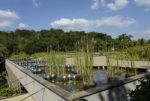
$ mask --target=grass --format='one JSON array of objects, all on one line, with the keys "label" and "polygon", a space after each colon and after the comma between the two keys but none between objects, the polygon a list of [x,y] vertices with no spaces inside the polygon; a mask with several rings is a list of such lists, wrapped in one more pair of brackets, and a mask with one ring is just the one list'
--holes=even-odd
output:
[{"label": "grass", "polygon": [[13,54],[11,57],[12,59],[17,58],[21,59],[27,57],[31,56],[29,55],[28,55],[25,53],[20,53],[18,54]]}]

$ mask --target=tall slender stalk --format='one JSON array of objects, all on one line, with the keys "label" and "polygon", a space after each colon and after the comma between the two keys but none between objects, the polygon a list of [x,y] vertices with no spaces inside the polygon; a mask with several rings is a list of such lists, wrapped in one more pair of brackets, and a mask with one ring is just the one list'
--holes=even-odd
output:
[{"label": "tall slender stalk", "polygon": [[112,64],[111,57],[108,55],[106,55],[106,59],[107,67],[107,73],[108,77],[114,77],[114,69]]},{"label": "tall slender stalk", "polygon": [[75,53],[74,62],[75,69],[79,71],[79,72],[82,76],[83,77],[83,81],[84,83],[88,83],[93,82],[93,50],[92,41],[90,41],[84,37],[85,38],[81,39],[81,42],[79,42],[78,41],[77,46],[78,44],[77,49]]},{"label": "tall slender stalk", "polygon": [[51,52],[50,50],[49,55],[47,55],[47,56],[43,58],[45,62],[46,61],[48,64],[48,69],[46,69],[46,73],[48,71],[50,73],[54,73],[58,75],[56,76],[60,76],[64,74],[65,74],[65,68],[66,60],[66,56],[63,54],[58,52],[52,51]]}]

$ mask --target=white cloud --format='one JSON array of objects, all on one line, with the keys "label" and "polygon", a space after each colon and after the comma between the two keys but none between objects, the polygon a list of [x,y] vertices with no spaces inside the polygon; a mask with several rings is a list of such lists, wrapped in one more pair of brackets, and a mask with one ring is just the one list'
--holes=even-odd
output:
[{"label": "white cloud", "polygon": [[109,3],[106,2],[106,0],[93,0],[93,3],[90,8],[94,10],[98,9],[100,7],[105,7],[112,11],[117,11],[123,9],[128,5],[129,1],[130,0],[113,0],[113,2]]},{"label": "white cloud", "polygon": [[65,30],[88,30],[90,25],[92,24],[92,21],[90,21],[86,19],[72,19],[62,18],[59,20],[57,20],[51,23],[51,26],[55,28],[61,28]]},{"label": "white cloud", "polygon": [[93,0],[93,3],[90,8],[93,10],[95,10],[99,8],[100,6],[104,6],[105,4],[105,0]]},{"label": "white cloud", "polygon": [[138,5],[150,8],[150,0],[134,0],[137,5],[138,3]]},{"label": "white cloud", "polygon": [[146,30],[142,33],[145,35],[149,35],[150,38],[150,29]]},{"label": "white cloud", "polygon": [[99,0],[93,0],[93,3],[90,8],[94,10],[94,9],[98,9],[99,7]]},{"label": "white cloud", "polygon": [[24,23],[20,23],[18,26],[19,29],[25,29],[29,27],[29,25]]},{"label": "white cloud", "polygon": [[75,30],[79,31],[83,30],[86,31],[90,31],[98,28],[107,27],[117,27],[115,28],[127,27],[135,23],[135,20],[131,18],[127,18],[120,16],[112,16],[110,17],[102,17],[104,18],[94,20],[82,19],[78,18],[80,19],[72,19],[62,18],[51,23],[50,23],[53,28],[57,28],[64,29],[66,31],[71,30]]},{"label": "white cloud", "polygon": [[114,0],[114,3],[108,3],[107,5],[108,9],[113,10],[111,11],[116,11],[120,10],[124,8],[128,5],[129,1],[127,0]]},{"label": "white cloud", "polygon": [[40,4],[38,0],[32,0],[33,4],[35,7],[39,7]]},{"label": "white cloud", "polygon": [[[128,6],[126,5],[130,4],[128,3],[132,1],[130,0],[111,0],[113,1],[108,3],[108,1],[106,0],[92,0],[93,2],[93,4],[89,7],[93,10],[95,10],[101,7],[104,7],[112,11],[118,11],[124,9],[126,7]],[[133,0],[137,5],[145,7],[144,11],[146,11],[146,12],[150,10],[150,0]]]},{"label": "white cloud", "polygon": [[144,11],[148,12],[150,9],[150,0],[134,0],[137,5],[145,7]]},{"label": "white cloud", "polygon": [[0,10],[0,30],[8,30],[10,27],[11,29],[11,27],[15,22],[15,21],[19,19],[19,17],[15,12],[8,10]]},{"label": "white cloud", "polygon": [[134,40],[135,39],[143,38],[149,40],[150,38],[150,29],[147,29],[147,30],[136,32],[130,32],[127,34],[129,34],[134,36]]},{"label": "white cloud", "polygon": [[118,16],[105,17],[99,20],[96,20],[96,25],[99,27],[127,27],[133,24],[134,22],[135,24],[135,19],[131,18],[125,18],[121,16],[117,15]]}]

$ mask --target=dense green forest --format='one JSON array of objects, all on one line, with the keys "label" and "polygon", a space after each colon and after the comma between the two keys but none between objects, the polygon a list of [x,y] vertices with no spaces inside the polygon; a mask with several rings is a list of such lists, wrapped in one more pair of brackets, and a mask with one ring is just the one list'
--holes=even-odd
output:
[{"label": "dense green forest", "polygon": [[113,40],[112,37],[102,33],[90,32],[92,33],[86,33],[83,31],[80,32],[76,31],[64,32],[63,30],[59,30],[52,29],[48,30],[35,31],[31,30],[17,30],[14,32],[0,32],[0,41],[1,53],[5,54],[9,54],[8,55],[13,53],[24,52],[30,54],[38,52],[50,50],[63,51],[72,51],[75,49],[75,45],[81,38],[82,37],[86,36],[90,38],[94,38],[95,40],[95,45],[97,49],[97,52],[99,49],[103,49],[104,47],[108,47],[112,46],[113,42],[112,44]]},{"label": "dense green forest", "polygon": [[75,48],[76,43],[81,40],[82,37],[94,38],[94,47],[95,51],[108,51],[112,50],[113,47],[115,51],[118,51],[126,49],[130,47],[137,46],[141,46],[150,44],[150,40],[146,40],[142,39],[136,40],[138,41],[133,40],[131,35],[124,34],[120,35],[116,38],[115,39],[111,36],[104,33],[93,32],[89,32],[87,33],[83,31],[76,31],[64,32],[63,30],[57,29],[52,29],[48,30],[43,30],[39,31],[29,30],[17,30],[13,32],[8,32],[0,31],[0,56],[7,56],[13,53],[26,52],[24,53],[31,54],[33,53],[47,51],[51,49],[51,50],[66,51],[73,51]]}]

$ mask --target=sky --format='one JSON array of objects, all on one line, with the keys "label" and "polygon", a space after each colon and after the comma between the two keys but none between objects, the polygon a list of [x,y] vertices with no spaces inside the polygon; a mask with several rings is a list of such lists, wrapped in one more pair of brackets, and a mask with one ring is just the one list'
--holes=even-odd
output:
[{"label": "sky", "polygon": [[54,28],[57,29],[62,29],[65,31],[69,31],[71,30],[76,31],[80,31],[91,32],[91,31],[107,33],[113,37],[116,37],[121,34],[126,33],[134,36],[135,39],[141,38],[150,39],[150,0],[0,0],[0,30],[3,31],[13,31],[17,29],[21,29],[38,30]]}]

